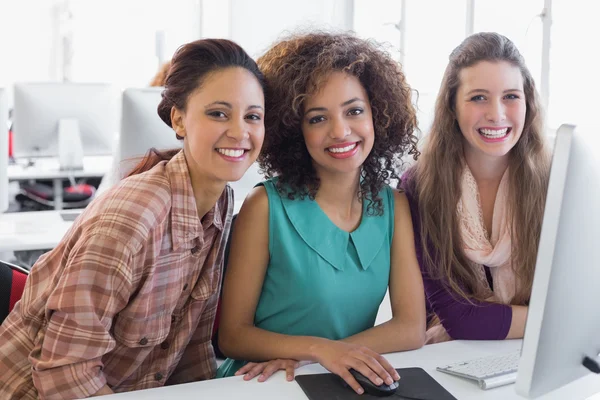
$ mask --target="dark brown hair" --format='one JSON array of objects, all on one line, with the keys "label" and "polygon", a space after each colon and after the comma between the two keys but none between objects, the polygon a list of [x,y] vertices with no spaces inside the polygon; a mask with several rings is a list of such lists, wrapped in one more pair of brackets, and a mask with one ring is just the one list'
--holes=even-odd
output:
[{"label": "dark brown hair", "polygon": [[521,137],[509,154],[509,189],[508,208],[512,242],[511,262],[519,282],[512,304],[526,304],[530,296],[543,215],[550,165],[550,153],[544,138],[542,112],[534,81],[521,55],[515,45],[506,37],[496,33],[479,33],[468,37],[451,53],[436,102],[435,115],[431,130],[427,137],[422,156],[417,164],[415,180],[418,198],[424,261],[431,276],[445,280],[458,295],[468,299],[476,297],[474,290],[477,278],[464,253],[458,220],[457,205],[461,196],[460,178],[465,164],[463,148],[463,137],[456,118],[456,96],[460,83],[460,71],[482,61],[497,62],[507,62],[521,70],[526,104],[526,115]]},{"label": "dark brown hair", "polygon": [[286,193],[290,199],[307,196],[314,199],[320,183],[304,141],[301,127],[305,98],[317,92],[329,75],[335,71],[341,71],[357,77],[368,95],[372,110],[375,135],[373,148],[362,166],[359,197],[369,202],[367,212],[380,215],[383,211],[382,201],[378,195],[384,184],[397,177],[396,172],[402,156],[408,154],[417,157],[417,137],[413,134],[417,128],[416,112],[411,102],[411,91],[399,64],[375,42],[367,41],[346,33],[313,32],[308,34],[297,34],[280,41],[257,60],[267,82],[266,105],[269,111],[265,117],[265,140],[258,160],[262,169],[268,177],[279,176],[277,184],[279,192]]},{"label": "dark brown hair", "polygon": [[[264,78],[255,61],[238,45],[230,40],[222,39],[202,39],[183,45],[175,52],[164,84],[165,88],[162,94],[162,99],[157,109],[159,116],[168,126],[172,128],[171,111],[174,106],[181,111],[185,110],[189,96],[196,90],[201,87],[204,81],[210,74],[221,70],[235,67],[244,68],[254,75],[264,90],[265,86]],[[179,150],[158,151],[153,147],[127,176],[132,176],[149,170],[161,161],[170,160]],[[184,139],[176,134],[178,140]]]}]

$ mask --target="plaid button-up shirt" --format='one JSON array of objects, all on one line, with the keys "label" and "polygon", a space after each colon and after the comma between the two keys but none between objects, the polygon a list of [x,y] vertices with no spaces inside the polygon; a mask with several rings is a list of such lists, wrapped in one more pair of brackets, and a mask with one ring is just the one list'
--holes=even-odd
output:
[{"label": "plaid button-up shirt", "polygon": [[22,298],[0,328],[0,399],[26,398],[65,399],[88,397],[107,384],[116,392],[128,391],[213,378],[216,370],[216,362],[210,341],[220,287],[224,250],[233,211],[233,193],[228,186],[213,209],[200,221],[184,155],[181,151],[170,162],[162,162],[148,172],[126,179],[88,206],[56,248],[42,256],[32,269]]}]

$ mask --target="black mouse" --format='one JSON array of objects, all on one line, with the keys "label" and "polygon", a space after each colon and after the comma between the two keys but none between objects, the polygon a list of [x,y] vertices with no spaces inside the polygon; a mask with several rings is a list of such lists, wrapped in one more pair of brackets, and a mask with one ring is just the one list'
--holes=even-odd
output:
[{"label": "black mouse", "polygon": [[387,385],[385,382],[381,385],[378,386],[369,379],[359,372],[351,368],[349,371],[357,381],[366,393],[374,396],[381,397],[389,396],[395,393],[399,386],[399,384],[396,380],[392,385]]}]

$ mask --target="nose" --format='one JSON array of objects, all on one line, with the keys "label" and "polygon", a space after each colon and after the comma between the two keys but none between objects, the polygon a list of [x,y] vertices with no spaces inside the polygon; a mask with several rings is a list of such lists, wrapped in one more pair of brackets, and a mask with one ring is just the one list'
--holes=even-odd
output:
[{"label": "nose", "polygon": [[486,119],[491,122],[501,122],[506,118],[506,114],[505,107],[501,100],[495,101],[490,102],[488,107],[486,111]]},{"label": "nose", "polygon": [[245,121],[246,120],[240,121],[234,121],[233,120],[226,133],[227,136],[239,142],[248,139],[250,135],[249,130]]},{"label": "nose", "polygon": [[350,135],[351,131],[350,127],[345,121],[340,119],[341,120],[332,120],[332,123],[330,133],[330,137],[333,139],[342,139],[349,135]]}]

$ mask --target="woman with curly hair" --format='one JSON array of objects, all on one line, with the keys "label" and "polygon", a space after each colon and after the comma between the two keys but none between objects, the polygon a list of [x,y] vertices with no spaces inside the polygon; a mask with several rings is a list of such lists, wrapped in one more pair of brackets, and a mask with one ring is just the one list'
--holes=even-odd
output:
[{"label": "woman with curly hair", "polygon": [[431,343],[454,339],[497,340],[523,337],[542,221],[549,173],[550,157],[543,135],[541,110],[533,79],[515,45],[507,38],[496,33],[479,33],[469,37],[451,53],[437,100],[434,121],[421,157],[416,165],[403,176],[402,184],[411,205],[417,252],[421,266],[430,316],[427,342]]},{"label": "woman with curly hair", "polygon": [[[265,118],[265,144],[258,160],[269,179],[254,189],[242,207],[235,227],[225,284],[220,335],[221,350],[230,357],[220,368],[218,376],[242,375],[248,380],[260,374],[259,381],[263,381],[280,368],[286,370],[288,379],[293,380],[293,370],[303,361],[317,362],[341,377],[358,393],[364,391],[348,371],[357,370],[377,384],[391,384],[399,378],[395,370],[380,354],[418,348],[424,344],[425,306],[422,282],[415,253],[411,217],[406,197],[387,186],[404,155],[417,156],[415,110],[411,103],[411,91],[398,64],[375,44],[347,34],[312,33],[287,38],[270,49],[258,62],[267,82],[266,103],[270,111]],[[374,327],[377,312],[389,286],[393,316],[388,322]],[[233,359],[255,361],[248,364]]]}]

